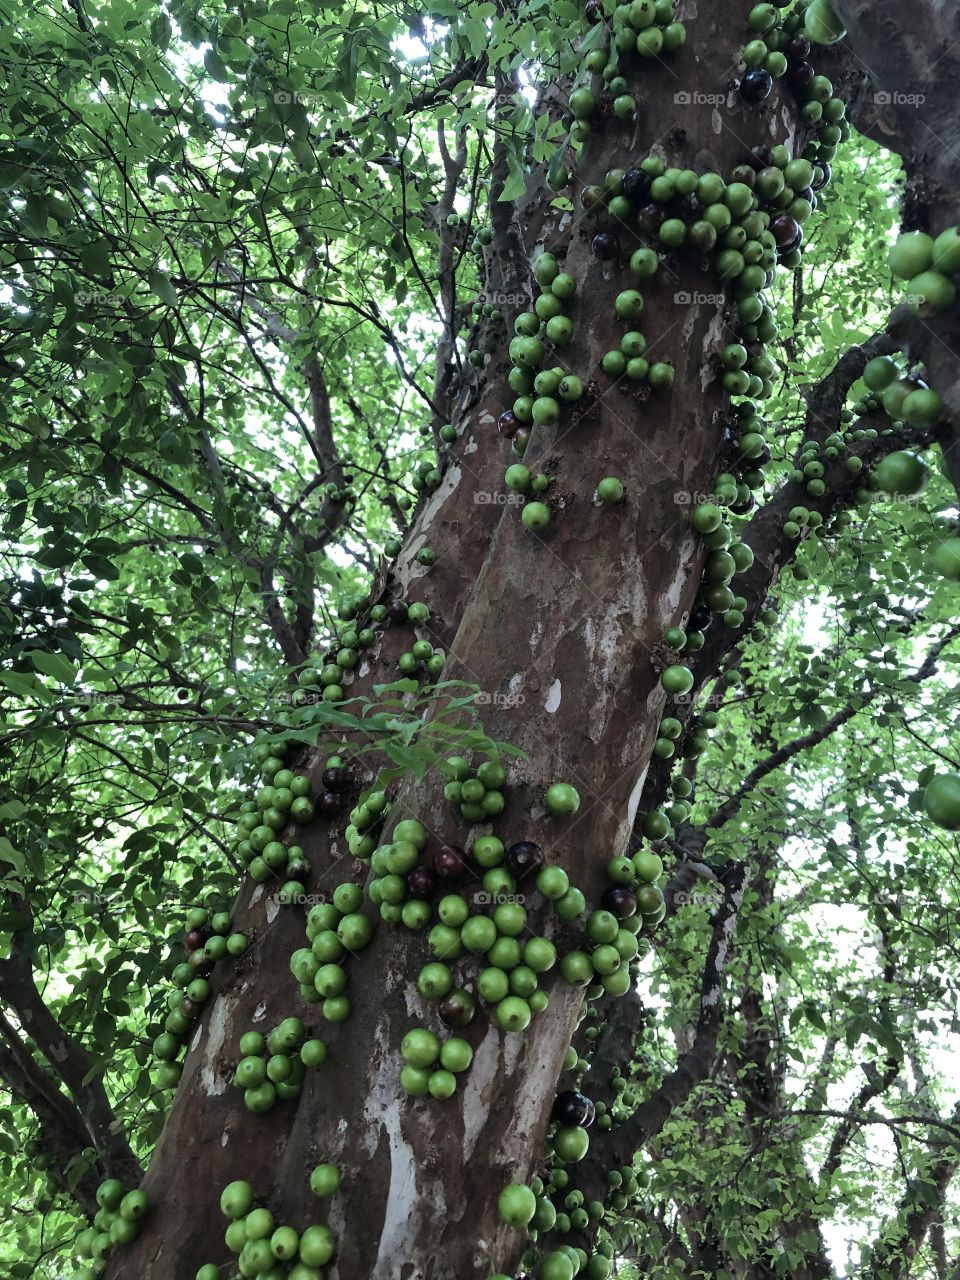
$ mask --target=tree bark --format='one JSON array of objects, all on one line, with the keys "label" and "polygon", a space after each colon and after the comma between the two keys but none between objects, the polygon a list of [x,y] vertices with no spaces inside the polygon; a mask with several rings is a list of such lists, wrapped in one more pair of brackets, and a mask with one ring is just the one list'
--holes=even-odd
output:
[{"label": "tree bark", "polygon": [[[709,492],[725,446],[724,402],[712,356],[724,344],[730,314],[712,277],[689,254],[671,255],[645,290],[648,341],[678,372],[673,392],[657,397],[596,374],[602,353],[618,346],[624,326],[614,319],[613,299],[630,281],[619,265],[597,263],[590,251],[592,228],[580,211],[579,190],[655,148],[671,164],[724,173],[743,159],[747,143],[793,143],[795,104],[784,92],[759,109],[729,97],[724,108],[695,105],[707,95],[727,95],[743,34],[724,11],[684,2],[689,43],[670,64],[651,61],[632,85],[641,125],[600,120],[578,166],[574,215],[551,210],[539,170],[532,175],[519,226],[497,208],[487,286],[509,295],[518,283],[526,301],[503,305],[508,326],[485,323],[473,336],[491,352],[482,385],[468,384],[452,419],[460,431],[439,490],[424,501],[393,575],[378,586],[431,604],[430,639],[450,649],[447,673],[477,685],[485,697],[484,730],[527,754],[509,769],[506,810],[492,828],[507,841],[533,838],[596,905],[608,858],[626,852],[665,698],[659,684],[663,632],[684,620],[696,594],[702,555],[680,495]],[[306,1077],[301,1097],[262,1117],[248,1114],[230,1083],[240,1035],[251,1027],[268,1029],[292,1012],[317,1022],[297,996],[287,961],[304,936],[302,912],[278,907],[263,887],[244,887],[234,918],[256,943],[235,969],[214,982],[214,998],[189,1045],[183,1079],[144,1183],[154,1210],[139,1240],[112,1259],[106,1274],[152,1280],[192,1280],[200,1263],[228,1259],[216,1198],[229,1180],[246,1177],[277,1218],[300,1228],[325,1219],[339,1238],[339,1254],[326,1273],[335,1280],[462,1280],[516,1267],[523,1240],[497,1216],[497,1195],[505,1182],[529,1180],[540,1157],[554,1091],[581,1003],[580,993],[548,978],[549,1006],[522,1035],[500,1033],[482,1009],[467,1033],[476,1055],[459,1093],[447,1102],[406,1098],[398,1087],[400,1040],[412,1026],[437,1024],[414,981],[427,952],[420,937],[379,924],[373,946],[348,962],[352,1016],[345,1026],[317,1028],[330,1045],[329,1061]],[[545,245],[577,279],[576,336],[561,361],[591,386],[560,428],[534,428],[525,462],[552,475],[553,528],[541,538],[525,530],[513,505],[499,506],[502,468],[513,460],[493,427],[508,403],[506,344],[515,313],[529,308],[529,268],[519,257],[518,240],[528,257]],[[391,818],[418,817],[437,843],[467,838],[442,797],[443,779],[431,774],[401,788]],[[310,892],[362,874],[320,825],[302,841],[316,869]],[[389,677],[410,631],[392,628],[350,691]],[[573,820],[546,820],[542,789],[558,778],[576,784],[584,804]],[[327,1208],[309,1196],[308,1173],[321,1160],[343,1168],[343,1187]],[[529,894],[530,927],[566,946],[577,944],[576,926],[557,930],[545,903]],[[789,552],[778,545],[763,559],[750,592],[752,613]],[[627,501],[613,510],[591,500],[597,481],[609,473],[623,480]],[[731,632],[705,650],[697,672],[705,678],[736,640]],[[659,1124],[639,1115],[615,1144],[644,1140]],[[414,558],[426,542],[439,554],[428,576]],[[719,977],[709,993],[708,1022],[719,1016]],[[770,523],[796,500],[789,493],[772,507]],[[623,234],[620,257],[628,257],[632,236]],[[720,946],[731,942],[725,917]]]}]

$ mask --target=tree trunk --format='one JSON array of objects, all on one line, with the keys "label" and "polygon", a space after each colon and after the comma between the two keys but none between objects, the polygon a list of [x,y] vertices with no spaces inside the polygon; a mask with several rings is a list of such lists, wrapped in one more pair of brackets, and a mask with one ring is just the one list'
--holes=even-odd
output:
[{"label": "tree trunk", "polygon": [[[735,319],[707,265],[688,252],[666,255],[657,277],[644,283],[645,331],[655,358],[674,362],[677,383],[661,395],[602,375],[598,362],[628,327],[614,317],[613,298],[633,283],[625,269],[635,235],[620,234],[620,263],[600,263],[590,253],[594,227],[580,209],[579,190],[655,149],[670,165],[727,173],[754,144],[792,143],[796,106],[785,89],[760,108],[741,104],[729,80],[747,31],[717,7],[685,3],[687,46],[668,61],[651,60],[632,76],[640,124],[620,124],[605,107],[578,165],[573,215],[551,210],[541,171],[534,171],[522,210],[528,256],[544,243],[576,278],[575,341],[556,356],[590,386],[557,428],[535,428],[524,461],[551,474],[552,526],[542,538],[523,527],[517,507],[497,502],[510,447],[495,433],[495,418],[509,403],[505,329],[478,334],[490,352],[483,391],[465,391],[454,421],[460,431],[441,488],[424,502],[386,591],[428,601],[433,615],[429,638],[450,648],[447,672],[481,688],[485,731],[527,753],[508,770],[506,810],[491,827],[506,842],[535,839],[596,907],[608,859],[626,852],[665,695],[659,683],[665,629],[684,623],[698,587],[702,552],[688,519],[690,494],[707,493],[731,451],[715,354],[735,333]],[[276,1218],[298,1228],[326,1220],[338,1238],[338,1255],[326,1273],[341,1280],[465,1280],[516,1267],[524,1238],[499,1220],[496,1196],[506,1182],[529,1180],[540,1159],[554,1091],[581,1006],[581,993],[548,974],[549,1007],[522,1034],[503,1034],[482,1009],[466,1033],[476,1056],[454,1099],[410,1099],[399,1089],[400,1042],[410,1027],[439,1025],[414,983],[427,954],[422,936],[378,922],[373,945],[347,963],[352,1014],[346,1025],[317,1027],[330,1048],[327,1064],[308,1073],[299,1101],[280,1103],[267,1117],[248,1114],[230,1081],[243,1031],[270,1028],[291,1013],[317,1023],[298,995],[287,962],[303,941],[304,911],[279,907],[263,887],[246,885],[234,919],[255,941],[246,957],[215,985],[213,998],[189,1045],[182,1082],[144,1183],[154,1210],[137,1243],[116,1253],[105,1274],[151,1280],[192,1280],[200,1263],[227,1261],[218,1197],[226,1182],[245,1177]],[[390,818],[418,817],[436,842],[466,843],[468,834],[442,797],[443,778],[434,773],[402,787]],[[310,891],[320,892],[365,871],[343,856],[343,840],[318,824],[302,841],[315,869]],[[353,689],[393,677],[395,656],[411,642],[406,625],[391,628]],[[530,276],[503,235],[503,218],[487,266],[505,295]],[[580,923],[557,929],[548,903],[527,895],[531,932],[557,939],[561,951],[579,943]],[[543,788],[557,779],[574,783],[584,801],[576,818],[545,818]],[[311,1198],[308,1173],[323,1160],[343,1169],[343,1187],[329,1203]],[[620,477],[627,497],[620,507],[600,506],[592,495],[605,475]],[[425,542],[439,554],[435,568],[425,576],[413,558]],[[460,973],[467,983],[476,971],[463,960]]]}]

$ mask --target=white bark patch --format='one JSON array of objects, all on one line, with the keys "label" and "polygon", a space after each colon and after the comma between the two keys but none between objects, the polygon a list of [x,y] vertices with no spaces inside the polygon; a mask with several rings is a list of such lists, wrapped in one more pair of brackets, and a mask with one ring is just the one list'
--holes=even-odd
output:
[{"label": "white bark patch", "polygon": [[470,1159],[479,1137],[485,1126],[494,1099],[501,1046],[501,1034],[491,1025],[474,1054],[463,1095],[462,1111],[464,1127],[463,1157],[465,1161]]},{"label": "white bark patch", "polygon": [[225,1147],[229,1140],[229,1133],[225,1130],[221,1138],[221,1148]]},{"label": "white bark patch", "polygon": [[266,1014],[267,1008],[266,1004],[260,1003],[253,1012],[252,1019],[254,1022],[262,1020]]},{"label": "white bark patch", "polygon": [[524,685],[525,678],[524,673],[515,673],[510,679],[508,686],[509,695],[514,698],[518,696]]},{"label": "white bark patch", "polygon": [[561,680],[555,679],[548,690],[546,699],[544,703],[544,708],[547,713],[554,714],[559,709],[561,701]]},{"label": "white bark patch", "polygon": [[529,644],[532,651],[536,651],[539,646],[543,636],[543,624],[538,621],[535,625],[530,637]]},{"label": "white bark patch", "polygon": [[649,765],[643,770],[632,790],[628,801],[626,821],[624,825],[628,833],[632,831],[635,821]]},{"label": "white bark patch", "polygon": [[722,115],[718,109],[714,107],[711,112],[711,126],[715,135],[720,136],[724,128]]},{"label": "white bark patch", "polygon": [[267,902],[265,912],[267,923],[271,925],[281,911],[281,905],[277,899],[272,899]]},{"label": "white bark patch", "polygon": [[[723,310],[717,310],[711,320],[703,342],[703,348],[706,353],[718,348],[722,345],[724,333]],[[707,360],[701,366],[701,390],[704,391],[717,377],[716,373]]]},{"label": "white bark patch", "polygon": [[[220,1077],[215,1068],[215,1060],[224,1042],[230,1002],[222,998],[215,1002],[211,1016],[207,1025],[208,1035],[200,1071],[201,1086],[207,1095],[218,1096],[226,1091],[228,1082],[225,1077]],[[193,1048],[202,1033],[202,1028],[198,1028],[198,1034],[194,1042]]]}]

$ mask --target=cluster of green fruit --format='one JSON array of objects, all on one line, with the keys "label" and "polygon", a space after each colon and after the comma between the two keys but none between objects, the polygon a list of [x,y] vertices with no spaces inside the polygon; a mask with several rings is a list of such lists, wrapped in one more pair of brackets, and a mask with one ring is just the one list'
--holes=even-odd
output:
[{"label": "cluster of green fruit", "polygon": [[584,395],[584,385],[577,376],[566,372],[562,367],[544,368],[548,343],[558,348],[568,345],[573,337],[573,324],[563,313],[563,304],[574,296],[576,285],[574,278],[562,270],[552,252],[539,254],[533,265],[534,278],[541,290],[531,311],[520,313],[514,323],[515,335],[508,348],[512,366],[508,377],[509,385],[516,397],[511,408],[499,415],[498,430],[512,441],[514,453],[522,457],[529,439],[531,425],[551,426],[559,423],[564,406],[579,401]]},{"label": "cluster of green fruit", "polygon": [[887,355],[870,360],[864,370],[863,380],[871,395],[865,397],[854,406],[854,413],[865,413],[882,409],[894,421],[916,426],[933,426],[943,417],[944,405],[938,393],[925,385],[921,380],[904,376],[897,362]]},{"label": "cluster of green fruit", "polygon": [[306,1030],[301,1019],[289,1016],[265,1036],[259,1031],[247,1031],[241,1037],[239,1045],[240,1056],[233,1078],[233,1085],[242,1090],[246,1108],[257,1115],[270,1111],[277,1101],[289,1100],[299,1096],[306,1068],[321,1065],[327,1058],[327,1048],[324,1040],[306,1037]]},{"label": "cluster of green fruit", "polygon": [[643,928],[653,929],[664,919],[666,909],[662,890],[658,883],[663,871],[661,859],[655,854],[641,849],[632,858],[616,857],[607,864],[606,873],[609,884],[602,894],[599,908],[591,912],[586,921],[584,939],[587,949],[570,950],[561,958],[560,971],[564,980],[571,986],[585,987],[588,999],[606,994],[615,997],[623,996],[630,990],[637,976],[641,947],[637,936]]},{"label": "cluster of green fruit", "polygon": [[311,907],[306,919],[306,935],[309,947],[296,950],[290,958],[290,968],[299,985],[300,996],[308,1003],[320,1004],[324,1019],[335,1024],[343,1022],[351,1015],[351,1004],[346,994],[347,976],[343,964],[348,954],[357,954],[371,944],[374,931],[373,922],[361,912],[365,894],[360,885],[345,881],[334,890],[332,903],[316,903]]},{"label": "cluster of green fruit", "polygon": [[[263,784],[259,789],[255,800],[242,803],[237,821],[237,856],[258,883],[286,868],[292,878],[301,879],[309,868],[295,874],[290,871],[291,854],[278,837],[290,821],[307,825],[315,816],[315,807],[311,797],[311,785],[308,778],[284,767],[284,746],[268,741],[254,743],[253,754]],[[301,850],[295,857],[302,862]]]},{"label": "cluster of green fruit", "polygon": [[147,1197],[142,1190],[125,1191],[118,1179],[107,1179],[97,1188],[96,1197],[98,1208],[91,1226],[82,1230],[76,1238],[74,1246],[75,1253],[84,1263],[73,1275],[72,1280],[95,1280],[114,1247],[131,1244],[138,1236],[141,1222],[148,1209]]},{"label": "cluster of green fruit", "polygon": [[451,757],[445,762],[444,771],[450,778],[444,788],[444,796],[448,803],[458,806],[461,815],[468,823],[481,823],[491,819],[503,811],[505,803],[502,789],[506,780],[506,773],[502,765],[493,760],[484,761],[474,770],[467,759],[460,757]]},{"label": "cluster of green fruit", "polygon": [[240,957],[246,950],[249,942],[244,934],[232,931],[232,921],[229,912],[212,912],[204,906],[189,908],[185,917],[186,931],[182,940],[182,947],[186,958],[175,966],[171,974],[174,989],[168,994],[166,1015],[162,1031],[153,1041],[153,1054],[160,1062],[154,1080],[160,1089],[174,1089],[178,1083],[183,1069],[176,1060],[188,1034],[210,993],[209,975],[217,962],[227,957]]},{"label": "cluster of green fruit", "polygon": [[748,17],[748,25],[755,34],[741,52],[747,69],[740,83],[740,94],[744,101],[754,104],[763,102],[770,96],[775,80],[782,79],[802,104],[801,119],[805,125],[816,127],[818,142],[816,158],[830,162],[838,144],[849,136],[843,104],[834,97],[825,77],[817,76],[810,61],[811,45],[832,43],[844,33],[826,0],[801,1],[786,16],[778,11],[791,7],[787,4],[762,3],[754,6]]},{"label": "cluster of green fruit", "polygon": [[[226,1246],[236,1256],[239,1276],[271,1280],[321,1280],[321,1270],[336,1254],[336,1237],[327,1225],[311,1225],[301,1232],[288,1225],[276,1223],[269,1209],[256,1204],[253,1188],[247,1181],[239,1180],[228,1184],[222,1191],[220,1205],[223,1215],[230,1220],[225,1235]],[[330,1165],[320,1165],[311,1176],[311,1187],[317,1195],[325,1196],[333,1194],[340,1184],[340,1172]],[[214,1264],[204,1264],[197,1272],[196,1280],[221,1280],[221,1269]]]},{"label": "cluster of green fruit", "polygon": [[[635,54],[642,60],[656,59],[679,50],[685,44],[686,30],[683,23],[675,19],[672,0],[629,0],[616,5],[607,28],[602,33],[605,38],[601,44],[590,38],[585,42],[591,46],[584,59],[584,71],[591,75],[600,75],[613,100],[613,114],[625,122],[635,118],[636,100],[629,94],[627,81],[621,73],[621,59]],[[569,98],[569,138],[576,147],[582,145],[591,134],[590,120],[598,108],[597,98],[591,89],[585,86],[574,89]],[[604,15],[601,0],[588,0],[585,11],[588,22],[602,22]],[[568,180],[563,170],[551,173],[550,184],[555,191],[561,189]]]},{"label": "cluster of green fruit", "polygon": [[442,1042],[434,1033],[425,1028],[414,1028],[404,1036],[400,1052],[404,1063],[400,1073],[400,1083],[405,1092],[412,1097],[430,1096],[437,1099],[447,1099],[455,1093],[457,1086],[457,1075],[467,1070],[473,1058],[473,1049],[467,1041],[459,1037],[451,1037]]},{"label": "cluster of green fruit", "polygon": [[543,532],[549,527],[551,518],[550,508],[546,503],[539,500],[537,496],[545,494],[551,483],[551,477],[545,473],[533,473],[525,464],[517,463],[507,468],[504,477],[504,481],[508,488],[525,498],[521,518],[526,527],[535,532]]},{"label": "cluster of green fruit", "polygon": [[953,226],[946,229],[935,239],[926,233],[917,231],[901,234],[890,252],[889,263],[894,275],[907,281],[906,294],[908,303],[917,314],[927,317],[941,314],[952,307],[956,299],[955,277],[960,274],[960,227]]},{"label": "cluster of green fruit", "polygon": [[[499,1214],[505,1223],[520,1230],[526,1229],[529,1239],[534,1242],[547,1233],[564,1236],[573,1231],[583,1232],[604,1219],[607,1211],[600,1201],[586,1201],[582,1191],[569,1189],[569,1173],[559,1165],[550,1172],[548,1184],[536,1176],[530,1185],[512,1183],[503,1188],[498,1199]],[[589,1280],[604,1280],[611,1275],[615,1248],[611,1238],[598,1239],[590,1254],[581,1247],[564,1244],[546,1253],[529,1250],[525,1253],[521,1264],[526,1274],[538,1276],[538,1280],[572,1280],[577,1274]],[[634,1170],[627,1168],[622,1170],[611,1170],[607,1186],[640,1188]],[[556,1099],[567,1107],[593,1106],[583,1095],[567,1092]],[[622,1195],[623,1205],[628,1203],[627,1195]],[[490,1280],[507,1280],[496,1275]]]},{"label": "cluster of green fruit", "polygon": [[345,700],[344,683],[347,672],[352,672],[360,663],[362,650],[370,648],[376,642],[376,634],[372,627],[358,628],[351,626],[344,630],[338,638],[338,643],[326,656],[326,661],[319,667],[307,665],[302,668],[298,676],[298,683],[305,697],[319,690],[323,701],[335,702]]}]

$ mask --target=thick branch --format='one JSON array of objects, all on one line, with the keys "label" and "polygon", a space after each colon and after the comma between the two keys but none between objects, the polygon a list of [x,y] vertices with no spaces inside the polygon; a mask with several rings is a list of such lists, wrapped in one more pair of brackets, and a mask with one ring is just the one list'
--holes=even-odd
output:
[{"label": "thick branch", "polygon": [[137,1185],[142,1175],[142,1170],[129,1145],[121,1123],[111,1107],[96,1064],[86,1050],[63,1029],[48,1008],[36,986],[28,958],[21,949],[0,964],[0,998],[16,1011],[19,1023],[74,1099],[89,1137],[89,1144],[94,1147],[105,1170],[128,1185]]}]

